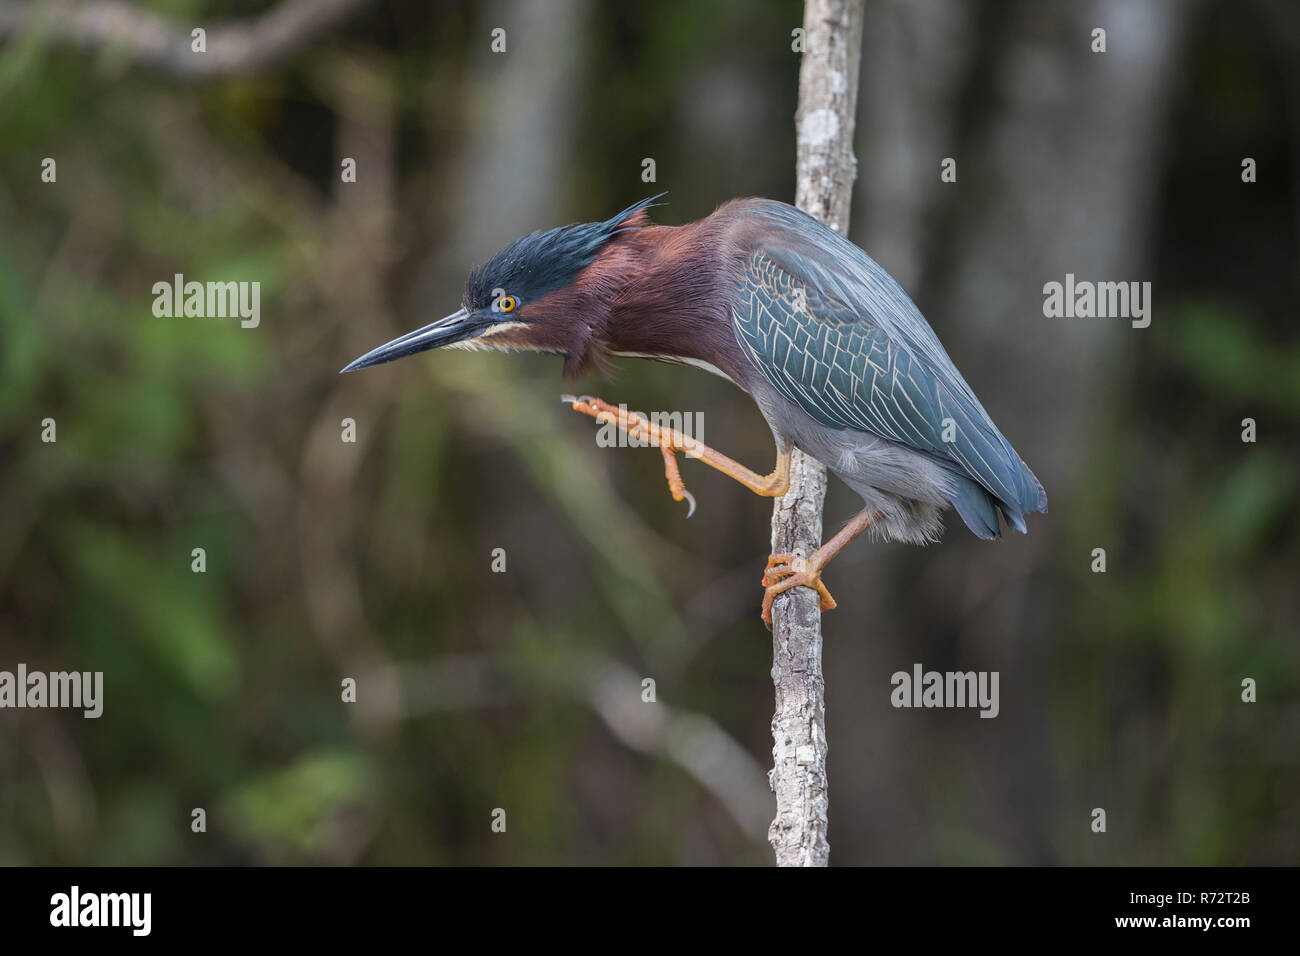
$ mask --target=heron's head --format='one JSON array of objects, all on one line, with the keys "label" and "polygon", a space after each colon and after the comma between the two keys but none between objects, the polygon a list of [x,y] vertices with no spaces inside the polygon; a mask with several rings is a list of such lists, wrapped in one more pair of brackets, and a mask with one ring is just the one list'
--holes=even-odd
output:
[{"label": "heron's head", "polygon": [[436,348],[524,350],[574,355],[592,335],[591,321],[602,305],[599,299],[613,292],[607,284],[594,280],[582,285],[577,281],[590,266],[609,252],[612,241],[621,234],[646,224],[645,210],[654,205],[659,195],[634,204],[606,221],[571,225],[534,233],[515,240],[482,265],[470,272],[460,310],[372,350],[341,369],[344,373]]}]

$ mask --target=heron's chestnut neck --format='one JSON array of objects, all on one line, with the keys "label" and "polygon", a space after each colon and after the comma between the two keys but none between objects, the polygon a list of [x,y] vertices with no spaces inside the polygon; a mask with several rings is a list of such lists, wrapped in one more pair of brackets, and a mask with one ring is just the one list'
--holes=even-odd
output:
[{"label": "heron's chestnut neck", "polygon": [[572,352],[565,371],[580,372],[590,364],[621,355],[693,360],[715,366],[735,379],[737,362],[743,362],[732,330],[723,241],[707,220],[681,227],[639,225],[620,234],[573,284],[571,302],[578,325],[591,333],[577,362]]}]

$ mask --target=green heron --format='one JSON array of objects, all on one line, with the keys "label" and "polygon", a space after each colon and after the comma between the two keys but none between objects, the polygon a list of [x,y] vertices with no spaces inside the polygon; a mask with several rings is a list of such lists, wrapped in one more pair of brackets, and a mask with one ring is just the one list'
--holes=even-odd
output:
[{"label": "green heron", "polygon": [[845,546],[869,528],[877,538],[923,544],[937,540],[942,530],[941,512],[951,504],[971,531],[984,540],[1001,537],[999,514],[1009,527],[1025,533],[1024,514],[1048,509],[1043,487],[989,417],[915,305],[884,269],[841,235],[788,204],[762,199],[731,200],[700,221],[674,228],[651,223],[647,212],[660,195],[637,203],[603,222],[570,225],[518,238],[469,275],[461,310],[368,352],[341,370],[346,372],[441,347],[535,351],[563,356],[566,377],[607,367],[613,357],[635,357],[695,366],[728,379],[752,396],[773,432],[777,455],[775,470],[763,476],[687,436],[595,398],[565,396],[575,409],[661,448],[671,494],[678,501],[688,498],[674,456],[681,451],[727,474],[758,495],[777,497],[787,492],[792,447],[821,461],[862,497],[864,509],[811,556],[773,554],[763,576],[762,618],[770,627],[773,598],[794,586],[813,588],[825,611],[836,606],[820,573]]}]

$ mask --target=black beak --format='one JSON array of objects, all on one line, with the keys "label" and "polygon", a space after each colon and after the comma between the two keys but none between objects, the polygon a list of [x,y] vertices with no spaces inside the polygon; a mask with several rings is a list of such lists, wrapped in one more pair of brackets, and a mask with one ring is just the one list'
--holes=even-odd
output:
[{"label": "black beak", "polygon": [[469,311],[463,308],[455,313],[426,326],[404,335],[373,350],[358,358],[342,369],[341,373],[389,362],[402,357],[452,344],[472,337],[482,332],[484,327],[475,321]]}]

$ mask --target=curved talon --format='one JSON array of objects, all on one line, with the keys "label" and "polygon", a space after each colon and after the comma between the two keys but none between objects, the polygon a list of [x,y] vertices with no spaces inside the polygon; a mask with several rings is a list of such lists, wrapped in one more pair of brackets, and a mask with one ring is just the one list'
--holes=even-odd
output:
[{"label": "curved talon", "polygon": [[693,515],[696,509],[696,502],[694,496],[687,490],[683,489],[682,493],[689,506],[687,516],[687,520]]},{"label": "curved talon", "polygon": [[571,394],[562,394],[560,398],[561,402],[567,404],[574,405],[578,402],[578,398]]}]

